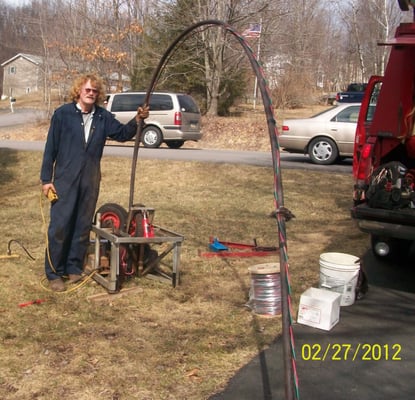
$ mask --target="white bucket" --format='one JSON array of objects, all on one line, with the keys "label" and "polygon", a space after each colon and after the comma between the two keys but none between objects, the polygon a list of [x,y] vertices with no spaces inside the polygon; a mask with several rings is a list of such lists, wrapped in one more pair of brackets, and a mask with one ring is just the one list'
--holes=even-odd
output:
[{"label": "white bucket", "polygon": [[280,267],[279,263],[262,263],[248,268],[251,276],[251,289],[250,289],[248,306],[252,309],[255,314],[265,316],[276,316],[281,314],[281,295],[280,272]]},{"label": "white bucket", "polygon": [[360,267],[359,258],[352,255],[341,253],[329,252],[331,253],[324,253],[320,255],[320,275],[319,288],[326,289],[342,294],[340,306],[348,306],[353,304],[355,300],[355,293]]}]

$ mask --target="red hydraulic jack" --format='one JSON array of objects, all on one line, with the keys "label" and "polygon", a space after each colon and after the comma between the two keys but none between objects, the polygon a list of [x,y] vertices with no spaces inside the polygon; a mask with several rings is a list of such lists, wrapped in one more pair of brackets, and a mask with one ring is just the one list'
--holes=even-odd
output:
[{"label": "red hydraulic jack", "polygon": [[209,252],[199,252],[199,256],[206,257],[253,257],[270,256],[274,255],[279,254],[279,250],[275,247],[268,247],[258,246],[256,239],[253,239],[254,244],[248,244],[231,242],[227,241],[220,241],[216,238],[211,237],[209,241],[209,248],[213,250]]}]

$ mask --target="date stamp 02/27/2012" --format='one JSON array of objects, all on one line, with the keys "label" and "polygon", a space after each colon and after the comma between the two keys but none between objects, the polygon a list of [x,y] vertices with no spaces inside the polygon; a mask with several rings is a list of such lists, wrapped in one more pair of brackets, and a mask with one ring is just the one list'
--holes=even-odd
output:
[{"label": "date stamp 02/27/2012", "polygon": [[305,361],[388,361],[402,361],[402,346],[396,343],[392,344],[362,343],[353,344],[349,343],[329,343],[325,345],[316,343],[312,344],[303,344],[301,347],[301,358]]}]

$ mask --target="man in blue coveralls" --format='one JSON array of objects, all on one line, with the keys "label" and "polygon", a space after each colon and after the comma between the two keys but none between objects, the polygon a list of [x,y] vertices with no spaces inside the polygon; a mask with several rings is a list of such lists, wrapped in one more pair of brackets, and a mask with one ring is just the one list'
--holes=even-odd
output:
[{"label": "man in blue coveralls", "polygon": [[41,169],[42,190],[44,195],[57,195],[57,200],[52,203],[50,211],[50,222],[48,230],[48,240],[45,259],[45,271],[51,290],[60,292],[65,290],[64,276],[71,284],[81,280],[85,255],[89,241],[89,235],[98,198],[101,175],[100,170],[100,161],[107,138],[122,142],[132,139],[136,133],[139,121],[148,117],[148,107],[138,107],[136,116],[125,125],[116,120],[110,112],[100,106],[105,99],[105,90],[101,79],[93,74],[85,74],[75,80],[71,90],[71,102],[56,109],[52,117],[45,147]]}]

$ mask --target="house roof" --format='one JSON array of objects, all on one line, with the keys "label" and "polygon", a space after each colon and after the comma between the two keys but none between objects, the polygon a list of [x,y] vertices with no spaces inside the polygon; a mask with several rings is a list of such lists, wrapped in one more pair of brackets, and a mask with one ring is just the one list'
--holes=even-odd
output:
[{"label": "house roof", "polygon": [[2,63],[0,66],[3,67],[9,63],[21,57],[36,65],[40,65],[43,61],[43,57],[35,55],[23,53],[19,53]]}]

